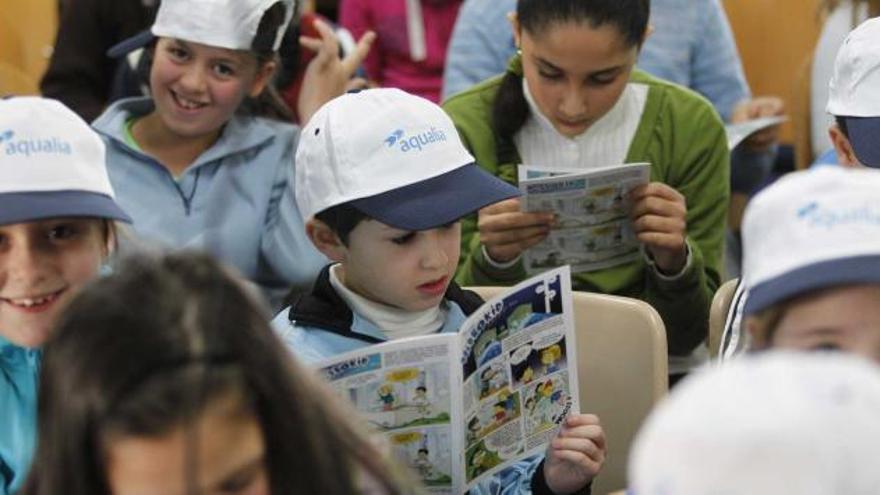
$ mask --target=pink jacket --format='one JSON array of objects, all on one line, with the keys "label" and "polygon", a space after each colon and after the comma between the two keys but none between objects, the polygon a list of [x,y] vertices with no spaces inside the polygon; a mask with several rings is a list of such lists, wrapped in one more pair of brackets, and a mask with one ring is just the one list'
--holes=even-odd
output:
[{"label": "pink jacket", "polygon": [[340,24],[350,30],[356,39],[368,30],[376,31],[378,37],[365,63],[366,73],[371,80],[384,87],[396,87],[439,103],[447,47],[462,0],[341,0],[339,18]]}]

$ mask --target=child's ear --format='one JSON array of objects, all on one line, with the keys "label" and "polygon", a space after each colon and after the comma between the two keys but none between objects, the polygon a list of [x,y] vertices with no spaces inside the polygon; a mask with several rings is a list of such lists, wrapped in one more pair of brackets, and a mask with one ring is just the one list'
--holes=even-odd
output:
[{"label": "child's ear", "polygon": [[272,60],[258,65],[257,72],[250,89],[249,93],[248,93],[251,98],[255,98],[260,95],[269,83],[277,68],[277,62]]},{"label": "child's ear", "polygon": [[768,330],[767,326],[757,319],[752,317],[747,317],[744,323],[747,332],[750,338],[750,350],[764,350],[771,346],[768,337]]},{"label": "child's ear", "polygon": [[328,225],[321,221],[313,218],[306,222],[305,228],[307,235],[316,248],[330,260],[336,262],[340,262],[344,261],[347,252],[347,248],[335,232]]},{"label": "child's ear", "polygon": [[852,167],[861,165],[849,140],[837,124],[835,123],[829,127],[829,135],[838,157],[838,163],[844,166]]}]

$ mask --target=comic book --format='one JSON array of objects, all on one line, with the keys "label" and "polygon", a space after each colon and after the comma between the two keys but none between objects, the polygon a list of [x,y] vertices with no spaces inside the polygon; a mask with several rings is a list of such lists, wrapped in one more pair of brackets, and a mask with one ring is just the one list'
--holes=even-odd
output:
[{"label": "comic book", "polygon": [[351,402],[374,428],[386,435],[396,455],[416,472],[430,492],[459,494],[513,464],[543,452],[569,411],[579,411],[573,316],[569,267],[560,267],[525,281],[487,302],[465,320],[459,332],[410,338],[369,346],[319,363],[317,367],[338,394]]},{"label": "comic book", "polygon": [[736,124],[726,124],[725,129],[727,137],[729,150],[732,150],[742,143],[746,138],[759,131],[785,122],[788,118],[787,116],[771,116],[752,119],[747,121]]},{"label": "comic book", "polygon": [[523,256],[527,273],[535,274],[552,267],[567,265],[576,273],[598,270],[630,262],[639,257],[639,244],[628,216],[630,205],[626,198],[627,193],[638,185],[647,184],[650,179],[650,165],[645,162],[590,169],[564,169],[525,165],[518,166],[518,174],[522,210],[530,212],[555,212],[558,222],[543,241],[525,251]]}]

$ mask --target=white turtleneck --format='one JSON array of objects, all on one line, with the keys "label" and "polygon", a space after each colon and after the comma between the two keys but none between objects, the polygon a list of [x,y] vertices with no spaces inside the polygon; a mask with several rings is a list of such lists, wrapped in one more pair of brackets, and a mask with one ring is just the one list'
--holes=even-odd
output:
[{"label": "white turtleneck", "polygon": [[339,276],[341,265],[337,264],[330,267],[329,280],[332,286],[353,312],[359,315],[381,330],[389,340],[396,340],[402,338],[426,335],[434,333],[441,329],[445,323],[448,311],[445,300],[439,306],[418,312],[407,311],[370,300],[352,291],[344,285]]},{"label": "white turtleneck", "polygon": [[530,108],[530,115],[523,127],[514,135],[514,141],[524,164],[560,168],[589,169],[623,164],[640,122],[647,98],[648,86],[643,84],[628,83],[621,96],[613,107],[608,112],[579,135],[572,138],[561,135],[537,106],[530,92],[526,79],[522,79],[524,96]]}]

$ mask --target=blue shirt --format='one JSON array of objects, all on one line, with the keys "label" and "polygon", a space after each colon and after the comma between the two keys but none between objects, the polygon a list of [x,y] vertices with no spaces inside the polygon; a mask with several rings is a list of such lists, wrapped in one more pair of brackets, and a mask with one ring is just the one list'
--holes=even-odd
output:
[{"label": "blue shirt", "polygon": [[[294,153],[300,130],[289,124],[262,118],[235,116],[226,124],[219,139],[176,179],[160,162],[125,143],[124,128],[130,119],[146,115],[154,109],[150,98],[135,98],[117,101],[92,124],[107,143],[107,168],[118,202],[131,217],[139,243],[174,248],[195,248],[209,252],[260,286],[277,308],[284,293],[290,288],[307,289],[327,260],[315,249],[306,235],[294,197]],[[127,249],[123,234],[122,250]]]},{"label": "blue shirt", "polygon": [[0,495],[12,494],[20,489],[28,473],[36,441],[37,393],[41,351],[19,347],[0,337],[0,419],[0,486]]}]

